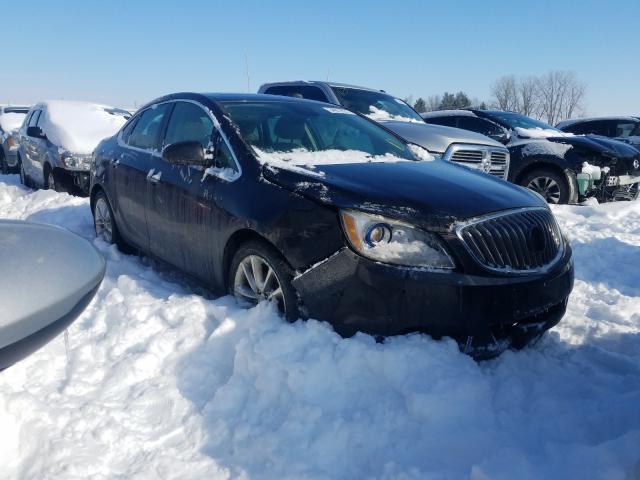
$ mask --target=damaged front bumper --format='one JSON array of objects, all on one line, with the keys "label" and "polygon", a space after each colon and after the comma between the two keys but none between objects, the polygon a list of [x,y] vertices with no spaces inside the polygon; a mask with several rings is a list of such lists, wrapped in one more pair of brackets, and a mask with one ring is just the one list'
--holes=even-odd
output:
[{"label": "damaged front bumper", "polygon": [[633,200],[638,197],[638,184],[640,184],[640,171],[636,170],[627,174],[613,175],[609,167],[600,167],[584,162],[581,171],[576,174],[576,180],[580,197],[595,197],[600,201]]},{"label": "damaged front bumper", "polygon": [[419,332],[427,333],[436,338],[448,336],[457,340],[462,351],[478,358],[492,357],[509,348],[520,348],[559,322],[565,311],[568,297],[572,289],[574,276],[571,250],[568,245],[563,257],[548,273],[523,276],[480,276],[455,272],[445,273],[393,266],[368,260],[345,248],[296,277],[293,282],[309,317],[328,320],[339,334],[349,336],[359,331],[378,336],[385,336]]}]

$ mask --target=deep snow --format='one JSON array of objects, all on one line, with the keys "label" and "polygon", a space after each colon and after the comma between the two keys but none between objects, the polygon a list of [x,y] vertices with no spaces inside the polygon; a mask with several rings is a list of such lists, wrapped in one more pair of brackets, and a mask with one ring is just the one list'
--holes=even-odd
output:
[{"label": "deep snow", "polygon": [[[365,334],[342,340],[324,323],[313,321],[285,324],[264,304],[248,311],[238,309],[231,298],[211,299],[177,273],[144,258],[124,255],[100,241],[94,241],[107,260],[107,275],[93,303],[68,330],[68,352],[62,335],[31,357],[0,374],[0,478],[129,479],[135,478],[404,479],[640,479],[640,202],[583,207],[558,207],[554,210],[574,247],[577,279],[567,314],[561,324],[532,348],[478,364],[459,352],[452,341],[434,341],[424,335],[407,335],[378,344]],[[31,192],[18,185],[17,176],[0,176],[0,218],[25,219],[62,225],[87,238],[93,238],[88,200],[48,191]]]}]

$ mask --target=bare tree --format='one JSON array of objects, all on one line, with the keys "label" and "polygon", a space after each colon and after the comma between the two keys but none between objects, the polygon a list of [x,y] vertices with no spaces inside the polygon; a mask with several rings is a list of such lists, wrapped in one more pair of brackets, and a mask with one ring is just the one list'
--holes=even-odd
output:
[{"label": "bare tree", "polygon": [[518,101],[519,107],[517,111],[522,114],[528,116],[533,116],[537,115],[539,105],[538,92],[538,80],[534,75],[518,79],[517,87]]},{"label": "bare tree", "polygon": [[515,111],[519,111],[519,101],[516,77],[513,75],[506,75],[508,76],[503,76],[497,79],[492,86],[491,92],[496,102],[497,107],[502,110]]},{"label": "bare tree", "polygon": [[427,112],[432,111],[437,111],[442,101],[442,99],[440,95],[436,94],[436,95],[429,96],[426,100],[426,110]]},{"label": "bare tree", "polygon": [[540,103],[540,116],[550,124],[553,125],[560,121],[570,117],[575,113],[583,108],[586,91],[586,87],[584,83],[578,80],[574,72],[564,71],[551,71],[539,78],[538,84]]}]

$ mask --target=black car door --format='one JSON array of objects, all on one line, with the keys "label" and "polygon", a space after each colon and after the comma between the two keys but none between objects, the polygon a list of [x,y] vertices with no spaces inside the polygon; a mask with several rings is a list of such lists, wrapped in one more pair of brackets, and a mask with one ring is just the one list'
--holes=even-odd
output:
[{"label": "black car door", "polygon": [[119,154],[112,161],[111,165],[116,193],[115,212],[119,228],[126,239],[145,250],[149,249],[149,241],[146,214],[147,177],[150,172],[150,166],[153,158],[160,155],[159,150],[160,133],[165,122],[169,104],[162,104],[153,106],[138,114],[131,129],[125,129],[120,139],[120,145]]},{"label": "black car door", "polygon": [[[205,170],[202,166],[173,164],[160,157],[153,158],[148,187],[147,216],[151,250],[154,254],[204,281],[210,281],[213,277],[213,263],[219,248],[217,239],[221,226],[226,223],[227,214],[219,205],[217,200],[221,183],[225,184],[234,179],[237,166],[225,142],[221,140],[215,166]],[[199,141],[207,152],[211,152],[213,143],[221,139],[208,112],[194,102],[176,101],[166,129],[163,146],[184,141]],[[217,171],[225,171],[225,175],[217,175]]]}]

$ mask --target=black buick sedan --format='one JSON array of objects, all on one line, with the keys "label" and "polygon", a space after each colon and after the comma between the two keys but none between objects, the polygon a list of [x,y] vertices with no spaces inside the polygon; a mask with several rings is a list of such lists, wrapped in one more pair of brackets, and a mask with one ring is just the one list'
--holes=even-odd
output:
[{"label": "black buick sedan", "polygon": [[478,357],[494,355],[509,347],[521,347],[557,323],[564,313],[573,282],[571,251],[546,203],[534,192],[430,156],[371,121],[340,107],[307,100],[264,95],[208,94],[181,93],[162,97],[141,108],[115,136],[102,142],[95,151],[91,169],[91,203],[97,235],[120,246],[130,246],[171,264],[205,283],[214,291],[233,294],[241,304],[252,305],[262,300],[273,300],[285,319],[314,318],[328,321],[344,336],[359,331],[384,336],[417,331],[456,338],[464,351]]}]

